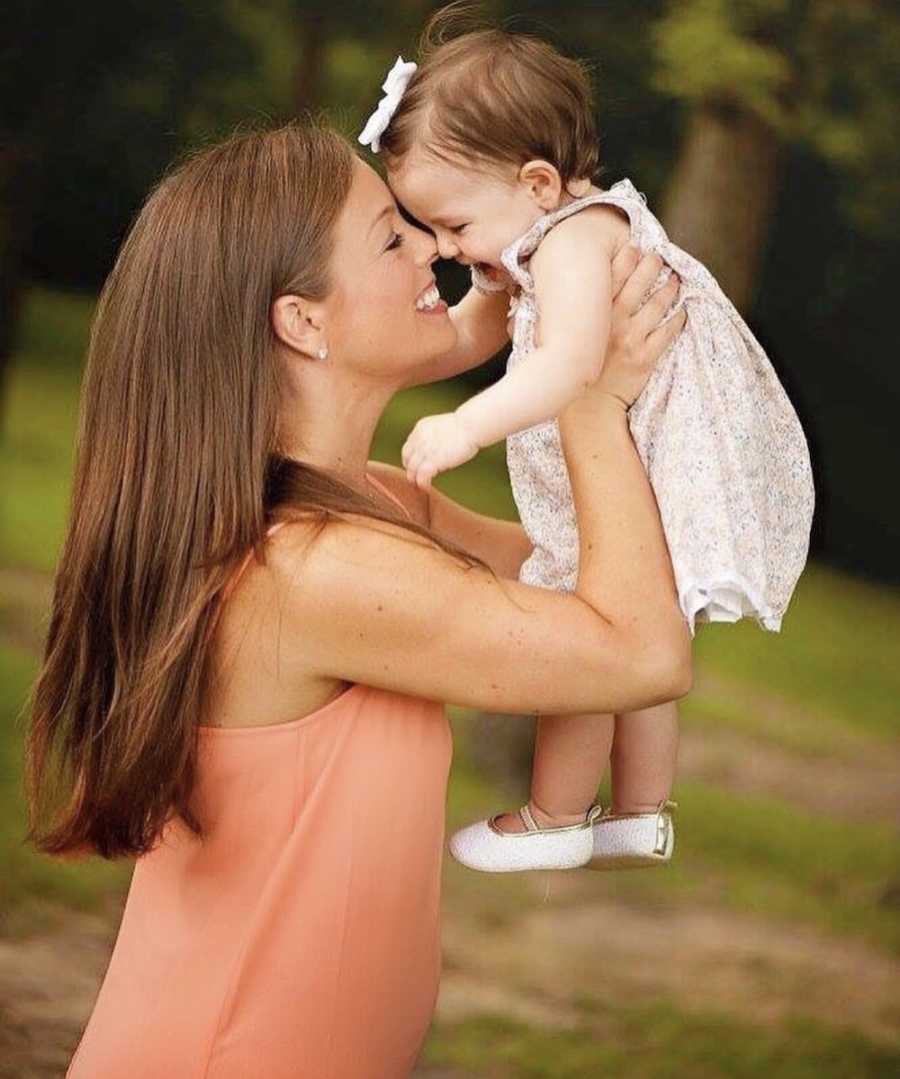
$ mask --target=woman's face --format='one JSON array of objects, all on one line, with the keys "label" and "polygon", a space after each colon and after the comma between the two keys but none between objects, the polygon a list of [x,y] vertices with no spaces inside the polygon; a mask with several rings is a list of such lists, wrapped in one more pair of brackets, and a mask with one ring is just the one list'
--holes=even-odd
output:
[{"label": "woman's face", "polygon": [[413,382],[411,374],[454,347],[457,334],[443,300],[435,304],[436,284],[431,264],[438,258],[434,236],[409,224],[400,214],[390,190],[372,168],[356,158],[351,188],[336,225],[331,269],[332,289],[324,304],[327,314],[327,335],[330,353],[346,366],[399,385]]}]

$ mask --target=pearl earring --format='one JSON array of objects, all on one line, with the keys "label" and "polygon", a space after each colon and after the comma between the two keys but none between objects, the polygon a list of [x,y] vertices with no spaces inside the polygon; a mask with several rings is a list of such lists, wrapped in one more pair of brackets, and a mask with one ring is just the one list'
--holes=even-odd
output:
[{"label": "pearl earring", "polygon": [[323,346],[318,349],[317,355],[320,360],[325,360],[328,354],[328,350],[327,346]]}]

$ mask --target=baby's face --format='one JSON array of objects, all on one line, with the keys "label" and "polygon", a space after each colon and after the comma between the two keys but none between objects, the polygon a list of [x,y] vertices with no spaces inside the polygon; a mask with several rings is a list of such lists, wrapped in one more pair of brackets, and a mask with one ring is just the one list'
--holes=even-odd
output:
[{"label": "baby's face", "polygon": [[516,172],[511,166],[508,178],[492,172],[474,171],[433,160],[413,149],[397,169],[388,171],[388,182],[397,200],[416,218],[434,232],[440,256],[467,265],[479,264],[483,268],[503,268],[499,257],[504,249],[527,230],[544,212],[529,193],[528,187],[518,181]]}]

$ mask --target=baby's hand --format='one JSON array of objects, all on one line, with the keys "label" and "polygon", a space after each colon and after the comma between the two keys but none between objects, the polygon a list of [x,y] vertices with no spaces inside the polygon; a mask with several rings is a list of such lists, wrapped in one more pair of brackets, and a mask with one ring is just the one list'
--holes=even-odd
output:
[{"label": "baby's hand", "polygon": [[418,421],[403,447],[401,457],[408,479],[423,489],[427,489],[435,475],[464,463],[474,457],[480,448],[477,441],[455,412],[426,417]]},{"label": "baby's hand", "polygon": [[515,290],[516,284],[505,269],[490,267],[477,263],[470,266],[472,284],[477,291],[487,294],[498,292],[506,292],[510,294]]}]

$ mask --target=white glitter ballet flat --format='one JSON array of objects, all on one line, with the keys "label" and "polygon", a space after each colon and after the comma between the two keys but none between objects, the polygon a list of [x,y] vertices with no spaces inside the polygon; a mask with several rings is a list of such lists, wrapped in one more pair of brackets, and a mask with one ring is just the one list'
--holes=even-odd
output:
[{"label": "white glitter ballet flat", "polygon": [[678,804],[664,799],[654,812],[615,814],[608,810],[595,819],[592,828],[593,850],[585,868],[595,870],[648,867],[663,864],[670,860],[674,849],[675,831],[671,812]]},{"label": "white glitter ballet flat", "polygon": [[456,831],[449,841],[449,850],[454,859],[471,869],[488,872],[510,872],[531,870],[570,869],[583,866],[591,859],[593,841],[592,824],[602,811],[601,805],[592,805],[585,815],[585,820],[576,824],[552,828],[539,828],[526,804],[517,811],[527,831],[520,833],[506,833],[499,830],[496,825],[499,814]]}]

